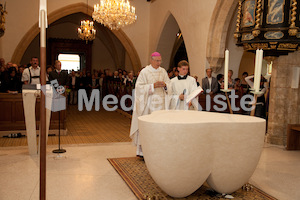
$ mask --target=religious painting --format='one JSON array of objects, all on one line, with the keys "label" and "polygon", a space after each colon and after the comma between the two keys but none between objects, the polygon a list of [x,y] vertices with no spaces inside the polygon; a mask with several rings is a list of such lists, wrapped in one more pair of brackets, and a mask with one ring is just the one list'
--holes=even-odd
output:
[{"label": "religious painting", "polygon": [[243,5],[243,12],[242,23],[242,27],[246,27],[253,26],[255,23],[255,0],[246,0]]},{"label": "religious painting", "polygon": [[285,1],[283,0],[269,0],[268,2],[268,6],[267,23],[270,24],[278,24],[283,22],[284,20],[284,7]]},{"label": "religious painting", "polygon": [[284,35],[284,33],[280,31],[269,31],[265,33],[264,36],[266,39],[281,39]]},{"label": "religious painting", "polygon": [[245,33],[247,34],[242,34],[242,41],[248,41],[254,39],[254,36],[250,33]]}]

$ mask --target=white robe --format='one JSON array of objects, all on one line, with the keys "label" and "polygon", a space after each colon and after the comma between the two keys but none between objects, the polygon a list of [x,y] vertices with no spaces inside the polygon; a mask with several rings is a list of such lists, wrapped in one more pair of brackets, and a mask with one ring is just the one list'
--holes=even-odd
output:
[{"label": "white robe", "polygon": [[[197,84],[195,78],[191,77],[192,76],[188,76],[186,77],[188,78],[179,80],[178,77],[173,77],[175,78],[171,79],[172,87],[172,98],[170,104],[170,109],[183,110],[188,110],[188,102],[186,102],[186,97],[190,94],[196,89],[197,89]],[[192,105],[189,109],[198,110],[198,97],[192,100]],[[179,99],[179,95],[181,95],[182,94],[185,89],[185,98],[183,101]]]},{"label": "white robe", "polygon": [[[135,87],[135,95],[134,108],[132,116],[131,128],[130,132],[130,136],[133,140],[133,142],[137,147],[137,155],[142,155],[141,146],[139,138],[138,121],[138,117],[144,115],[150,114],[156,110],[161,110],[168,109],[171,93],[172,95],[171,88],[171,83],[167,73],[165,69],[160,67],[157,69],[153,68],[150,64],[141,71],[137,79]],[[163,88],[154,88],[154,83],[158,81],[164,81],[166,84],[166,90]]]}]

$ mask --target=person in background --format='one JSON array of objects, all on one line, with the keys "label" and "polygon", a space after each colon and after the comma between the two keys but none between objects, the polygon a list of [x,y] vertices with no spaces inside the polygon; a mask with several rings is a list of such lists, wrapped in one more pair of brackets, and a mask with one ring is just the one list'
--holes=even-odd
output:
[{"label": "person in background", "polygon": [[6,92],[11,93],[17,93],[21,91],[21,82],[19,78],[19,77],[15,76],[17,75],[17,71],[14,67],[10,67],[12,68],[9,68],[8,73],[9,71],[9,75],[6,81],[5,80],[5,84]]},{"label": "person in background", "polygon": [[69,78],[69,84],[70,94],[69,105],[77,104],[77,98],[79,86],[79,77],[76,77],[76,74],[74,70],[72,70],[71,75]]},{"label": "person in background", "polygon": [[54,68],[55,66],[55,70],[49,73],[49,81],[51,82],[53,80],[57,80],[58,84],[63,86],[66,89],[68,85],[69,77],[68,79],[68,74],[64,71],[61,70],[61,62],[57,60],[55,62]]},{"label": "person in background", "polygon": [[135,81],[134,82],[134,77],[132,72],[130,72],[127,77],[124,81],[124,83],[126,86],[130,86],[129,85],[133,86],[133,85]]},{"label": "person in background", "polygon": [[[268,86],[268,84],[265,78],[261,75],[260,88],[260,92],[262,93],[257,95],[257,100],[255,110],[255,116],[260,117],[265,119],[266,117],[266,111],[265,98],[264,94],[266,93]],[[254,88],[254,75],[253,75],[245,78],[246,81],[251,88]],[[250,102],[249,106],[251,106],[254,104],[254,100],[251,102]],[[246,114],[250,114],[252,112],[249,112]]]},{"label": "person in background", "polygon": [[202,87],[204,91],[204,94],[211,94],[209,95],[216,94],[218,91],[218,83],[216,78],[214,77],[212,77],[212,70],[213,69],[209,68],[205,70],[207,71],[206,72],[207,76],[206,77],[202,79]]},{"label": "person in background", "polygon": [[168,73],[168,77],[171,79],[175,77],[172,70],[169,70]]},{"label": "person in background", "polygon": [[173,78],[178,76],[179,75],[179,71],[176,69],[174,73],[174,77]]},{"label": "person in background", "polygon": [[248,94],[249,92],[249,86],[245,79],[248,75],[248,73],[247,72],[243,72],[242,76],[241,85],[241,86],[243,90],[243,94]]},{"label": "person in background", "polygon": [[217,75],[218,87],[218,92],[216,93],[221,93],[222,92],[221,89],[224,89],[224,84],[223,79],[224,81],[224,75],[223,74],[219,74]]},{"label": "person in background", "polygon": [[235,88],[235,93],[240,96],[244,95],[243,94],[243,89],[240,84],[240,80],[241,79],[237,78],[233,80],[235,81],[235,83],[234,90]]},{"label": "person in background", "polygon": [[54,71],[53,70],[52,66],[50,65],[49,64],[46,68],[46,80],[47,84],[50,84],[49,77],[50,72]]},{"label": "person in background", "polygon": [[25,84],[40,84],[40,72],[39,61],[37,57],[32,57],[30,62],[31,66],[25,69],[24,70],[23,72],[21,81]]},{"label": "person in background", "polygon": [[196,81],[197,87],[201,86],[200,85],[200,83],[198,81],[198,76],[195,75],[194,77]]},{"label": "person in background", "polygon": [[235,83],[233,79],[232,80],[233,71],[232,70],[228,70],[228,89],[234,89],[235,85]]}]

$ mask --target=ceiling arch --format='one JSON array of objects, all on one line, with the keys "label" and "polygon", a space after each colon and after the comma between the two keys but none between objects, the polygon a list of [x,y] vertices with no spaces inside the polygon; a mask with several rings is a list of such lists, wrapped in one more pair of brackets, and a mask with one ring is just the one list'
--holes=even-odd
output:
[{"label": "ceiling arch", "polygon": [[[88,6],[88,10],[87,8],[87,4],[83,3],[76,3],[56,10],[48,14],[48,23],[50,24],[62,18],[75,13],[83,13],[89,16],[91,16],[93,9],[92,7]],[[133,44],[126,34],[120,29],[121,30],[112,30],[111,32],[117,37],[124,47],[131,61],[133,68],[134,72],[138,72],[140,68],[141,64],[139,57],[136,50],[133,45]],[[12,62],[16,63],[20,63],[21,60],[23,55],[27,48],[35,37],[39,34],[40,30],[38,26],[38,22],[36,22],[23,37],[17,46],[13,54],[12,58]]]}]

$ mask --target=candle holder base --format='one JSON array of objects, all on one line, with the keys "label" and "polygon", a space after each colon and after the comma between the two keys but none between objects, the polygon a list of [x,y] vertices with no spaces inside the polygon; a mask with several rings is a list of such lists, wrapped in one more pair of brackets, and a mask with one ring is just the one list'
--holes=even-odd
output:
[{"label": "candle holder base", "polygon": [[259,92],[253,91],[252,91],[250,92],[256,95],[260,95],[265,93],[260,91]]},{"label": "candle holder base", "polygon": [[230,89],[224,90],[226,89],[221,89],[222,92],[230,92],[234,89]]}]

